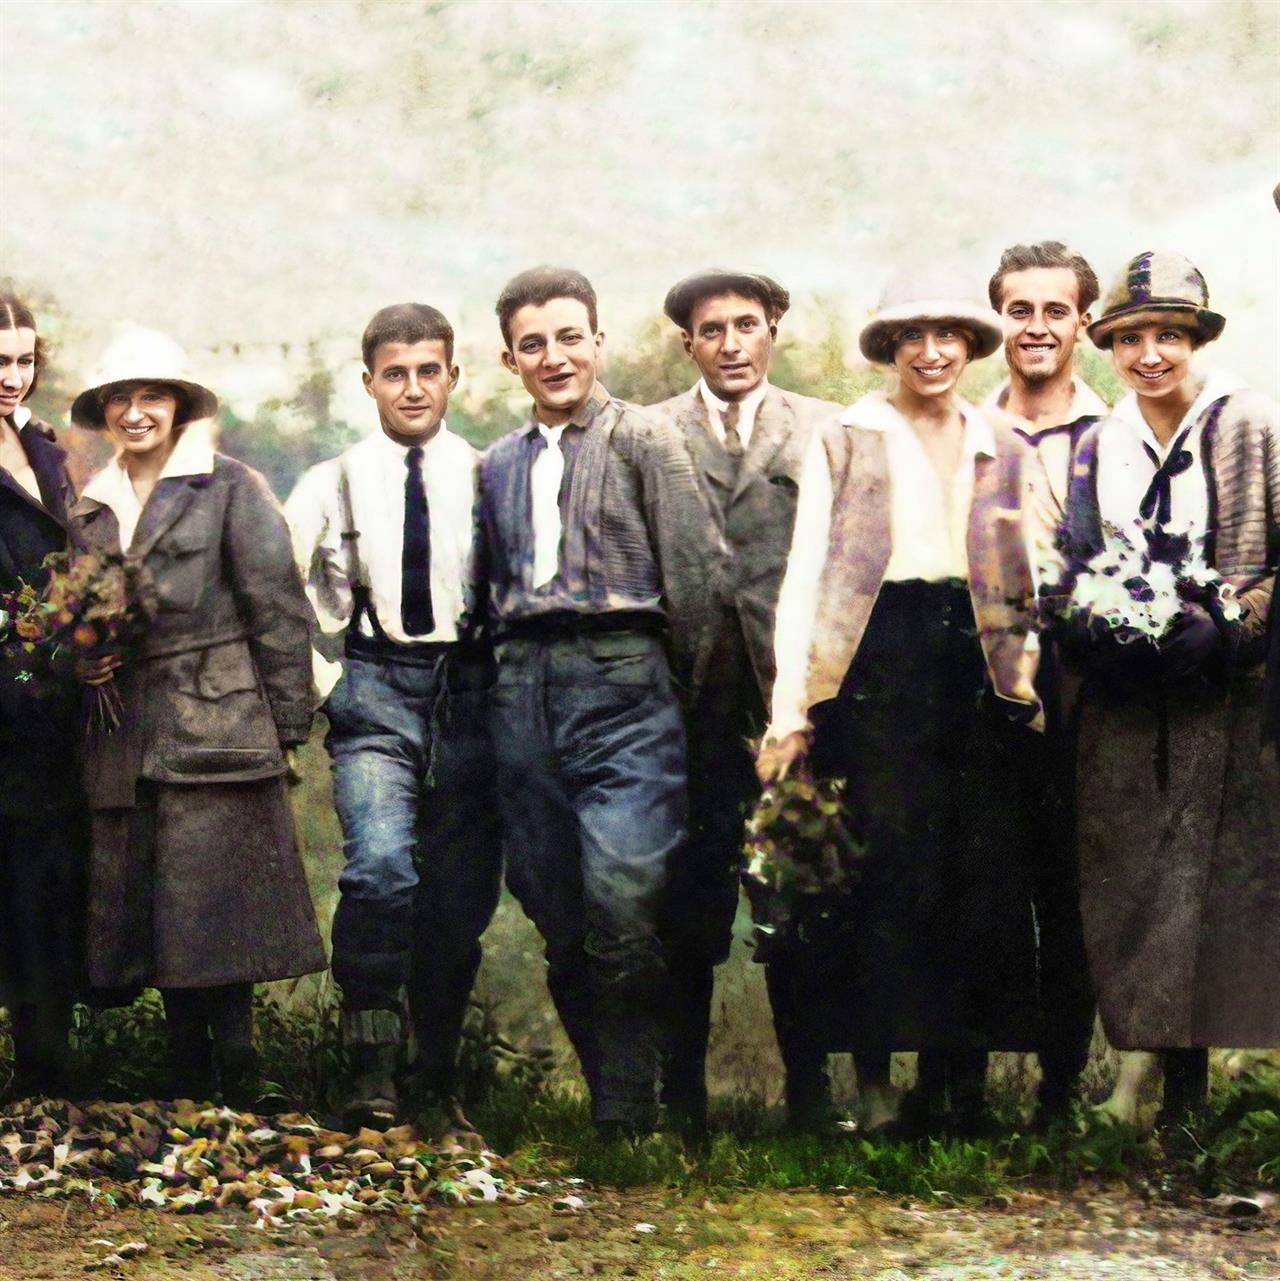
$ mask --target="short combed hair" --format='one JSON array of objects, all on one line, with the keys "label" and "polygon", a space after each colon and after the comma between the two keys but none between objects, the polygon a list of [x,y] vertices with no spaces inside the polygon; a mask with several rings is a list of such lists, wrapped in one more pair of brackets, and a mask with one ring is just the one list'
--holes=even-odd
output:
[{"label": "short combed hair", "polygon": [[15,295],[7,292],[0,294],[0,329],[9,329],[30,328],[37,333],[34,348],[34,373],[27,392],[28,396],[36,390],[40,372],[47,362],[48,354],[47,345],[38,333],[34,317],[27,304]]},{"label": "short combed hair", "polygon": [[511,347],[511,321],[517,311],[527,305],[542,306],[556,298],[569,298],[578,300],[587,308],[590,331],[596,333],[598,325],[597,298],[593,287],[583,274],[573,269],[539,266],[518,274],[505,285],[495,306],[505,344]]},{"label": "short combed hair", "polygon": [[1086,259],[1059,241],[1045,241],[1030,245],[1014,245],[1003,252],[998,268],[989,283],[989,299],[994,310],[1000,311],[1003,278],[1009,273],[1025,270],[1062,268],[1072,271],[1076,278],[1078,295],[1077,306],[1081,314],[1087,312],[1098,299],[1100,290],[1096,275]]},{"label": "short combed hair", "polygon": [[362,355],[365,366],[372,373],[374,369],[374,357],[377,347],[385,343],[398,343],[413,344],[425,341],[439,341],[444,344],[447,364],[453,365],[454,331],[446,317],[436,308],[421,303],[401,303],[381,308],[370,320],[362,337]]}]

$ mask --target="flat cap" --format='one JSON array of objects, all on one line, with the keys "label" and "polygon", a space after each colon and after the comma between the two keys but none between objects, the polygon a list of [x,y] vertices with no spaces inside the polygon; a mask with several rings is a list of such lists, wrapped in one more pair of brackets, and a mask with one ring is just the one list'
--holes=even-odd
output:
[{"label": "flat cap", "polygon": [[706,298],[732,293],[757,300],[763,307],[770,322],[775,322],[789,309],[790,299],[788,291],[771,278],[760,274],[728,271],[721,269],[708,269],[682,279],[669,290],[664,302],[664,313],[681,329],[689,330],[692,313],[697,304]]}]

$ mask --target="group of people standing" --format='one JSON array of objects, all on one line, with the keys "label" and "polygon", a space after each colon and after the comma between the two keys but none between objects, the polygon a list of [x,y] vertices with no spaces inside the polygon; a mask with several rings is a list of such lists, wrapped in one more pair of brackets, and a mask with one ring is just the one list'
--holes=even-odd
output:
[{"label": "group of people standing", "polygon": [[[41,557],[64,544],[122,552],[151,570],[159,607],[138,651],[81,663],[81,683],[116,682],[125,711],[120,731],[85,739],[65,684],[0,694],[0,867],[6,935],[3,971],[23,1084],[56,1089],[78,974],[73,921],[88,840],[88,981],[100,992],[161,988],[172,1038],[173,1091],[253,1101],[250,985],[325,965],[290,822],[285,780],[321,693],[345,854],[331,950],[353,1070],[349,1123],[465,1125],[452,1081],[462,1021],[502,876],[546,942],[547,981],[606,1137],[645,1135],[666,1115],[686,1135],[705,1134],[714,969],[730,952],[745,817],[765,786],[800,768],[843,781],[845,820],[866,848],[854,892],[815,911],[764,957],[791,1121],[819,1130],[830,1122],[826,1054],[853,1051],[864,1133],[980,1128],[989,1051],[1038,1051],[1046,1115],[1066,1109],[1087,1056],[1095,999],[1113,1045],[1166,1053],[1166,1112],[1176,1116],[1204,1101],[1208,1045],[1280,1046],[1280,1010],[1267,979],[1280,961],[1280,795],[1274,681],[1264,697],[1268,609],[1280,558],[1280,421],[1275,404],[1191,359],[1223,327],[1197,270],[1175,254],[1139,254],[1103,303],[1089,264],[1056,241],[1007,250],[984,298],[945,271],[898,277],[859,336],[863,355],[896,376],[848,408],[771,386],[768,367],[789,294],[765,275],[713,270],[679,281],[664,304],[700,377],[691,390],[645,410],[612,397],[599,381],[604,342],[593,287],[579,272],[539,267],[510,280],[496,304],[506,366],[532,397],[529,420],[480,455],[446,425],[457,374],[449,320],[421,303],[383,308],[364,331],[364,380],[381,429],[303,475],[281,514],[260,476],[213,449],[214,394],[187,375],[179,349],[152,335],[115,344],[71,417],[110,434],[117,456],[73,498],[58,449],[21,406],[42,358],[34,320],[16,299],[0,300],[0,587],[39,581]],[[1135,555],[1154,581],[1180,584],[1169,627],[1143,630],[1105,592]],[[1072,352],[1087,331],[1132,390],[1111,410],[1076,376]],[[1010,380],[980,408],[957,391],[965,367],[1004,348]],[[888,1075],[893,1052],[919,1052],[918,1086],[903,1100]]]}]

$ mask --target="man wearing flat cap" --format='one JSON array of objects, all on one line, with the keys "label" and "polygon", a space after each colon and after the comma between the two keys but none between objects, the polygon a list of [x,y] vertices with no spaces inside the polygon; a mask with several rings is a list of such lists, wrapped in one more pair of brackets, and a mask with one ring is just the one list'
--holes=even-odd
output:
[{"label": "man wearing flat cap", "polygon": [[[670,1114],[689,1133],[705,1130],[707,1098],[705,1076],[714,966],[727,958],[736,908],[744,816],[760,793],[749,745],[764,729],[774,673],[773,621],[794,521],[799,472],[813,423],[839,414],[839,406],[773,387],[767,379],[778,323],[790,304],[788,292],[768,276],[711,269],[683,279],[669,290],[663,309],[682,332],[684,348],[701,375],[693,388],[654,407],[682,431],[695,465],[700,490],[728,552],[728,567],[715,618],[706,675],[685,702],[689,758],[690,844],[675,875],[670,900],[668,963],[673,986],[674,1037],[667,1058],[663,1098]],[[775,1024],[787,1074],[787,1103],[793,1121],[818,1124],[826,1111],[827,1087],[822,1055],[811,1052],[788,1031],[794,1021],[788,1006],[776,998],[771,985]]]}]

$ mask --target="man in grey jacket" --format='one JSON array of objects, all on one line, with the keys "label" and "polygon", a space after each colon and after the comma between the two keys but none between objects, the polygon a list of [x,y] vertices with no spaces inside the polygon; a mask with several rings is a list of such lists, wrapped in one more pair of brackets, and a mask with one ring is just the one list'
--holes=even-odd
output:
[{"label": "man in grey jacket", "polygon": [[[801,465],[813,424],[838,413],[840,406],[773,387],[767,378],[779,321],[791,301],[786,290],[767,276],[711,269],[673,285],[663,307],[681,331],[684,347],[702,376],[692,388],[654,408],[678,427],[694,462],[699,489],[728,556],[723,588],[710,619],[706,675],[687,691],[686,716],[689,755],[690,843],[671,886],[667,931],[674,1028],[666,1059],[664,1102],[681,1127],[695,1135],[705,1130],[707,1101],[705,1078],[714,966],[728,957],[735,914],[744,816],[759,794],[749,743],[763,732],[774,674],[773,619],[792,534]],[[777,1035],[787,1072],[786,1097],[793,1122],[820,1125],[828,1102],[822,1053],[797,1034],[781,974],[786,960],[770,958],[770,993]]]}]

